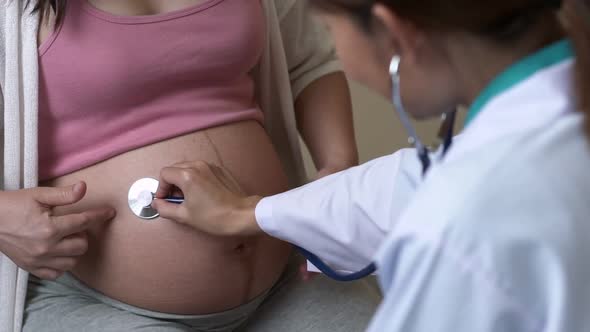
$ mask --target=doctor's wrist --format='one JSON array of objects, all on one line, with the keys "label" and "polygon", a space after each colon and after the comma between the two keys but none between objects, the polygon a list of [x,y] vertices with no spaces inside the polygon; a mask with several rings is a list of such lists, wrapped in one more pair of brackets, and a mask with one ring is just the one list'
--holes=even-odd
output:
[{"label": "doctor's wrist", "polygon": [[262,196],[250,196],[243,198],[237,208],[235,220],[239,222],[235,225],[235,229],[230,231],[234,233],[234,235],[245,236],[252,236],[264,234],[264,231],[260,228],[256,219],[255,211],[258,204],[263,198]]}]

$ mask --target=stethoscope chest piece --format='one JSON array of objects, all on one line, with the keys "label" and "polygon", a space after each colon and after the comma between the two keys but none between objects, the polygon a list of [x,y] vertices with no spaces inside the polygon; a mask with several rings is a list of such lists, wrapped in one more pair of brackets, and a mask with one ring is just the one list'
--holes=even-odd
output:
[{"label": "stethoscope chest piece", "polygon": [[159,217],[159,213],[154,208],[150,207],[159,184],[158,180],[151,178],[142,178],[133,183],[128,192],[128,204],[132,212],[138,217],[142,219],[149,220]]}]

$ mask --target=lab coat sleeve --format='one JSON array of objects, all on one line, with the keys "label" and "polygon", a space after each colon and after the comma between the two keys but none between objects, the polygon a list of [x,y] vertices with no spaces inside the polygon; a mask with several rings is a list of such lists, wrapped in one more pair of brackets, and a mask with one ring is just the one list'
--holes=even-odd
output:
[{"label": "lab coat sleeve", "polygon": [[412,197],[420,179],[420,166],[413,149],[403,149],[394,154],[377,159],[362,165],[324,178],[297,189],[281,194],[263,199],[256,207],[256,218],[259,225],[266,233],[304,248],[314,253],[337,269],[353,271],[364,267],[370,262],[385,236],[395,225],[396,221]]}]

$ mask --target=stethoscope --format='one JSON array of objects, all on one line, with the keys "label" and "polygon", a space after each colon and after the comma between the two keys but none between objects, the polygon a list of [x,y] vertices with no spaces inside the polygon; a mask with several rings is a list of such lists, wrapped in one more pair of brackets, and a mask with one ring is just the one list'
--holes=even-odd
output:
[{"label": "stethoscope", "polygon": [[[417,152],[417,156],[421,163],[422,167],[422,173],[424,176],[430,167],[431,163],[430,151],[421,141],[412,125],[404,108],[401,96],[400,81],[400,73],[399,73],[401,58],[398,56],[394,56],[391,62],[389,70],[392,83],[392,101],[395,108],[402,123],[409,135],[409,143],[413,145]],[[151,220],[159,217],[158,212],[150,206],[154,200],[159,198],[154,197],[158,187],[158,180],[151,178],[143,178],[136,181],[130,188],[128,194],[128,204],[133,213],[138,217],[145,220]],[[295,246],[300,253],[312,264],[327,276],[338,281],[352,281],[364,278],[372,274],[376,271],[376,264],[372,263],[361,270],[351,273],[343,273],[336,271],[314,254],[303,248]],[[452,144],[455,118],[455,111],[444,114],[439,136],[442,142],[442,156],[444,156]],[[184,202],[184,197],[168,197],[162,199],[172,203],[180,204]]]}]

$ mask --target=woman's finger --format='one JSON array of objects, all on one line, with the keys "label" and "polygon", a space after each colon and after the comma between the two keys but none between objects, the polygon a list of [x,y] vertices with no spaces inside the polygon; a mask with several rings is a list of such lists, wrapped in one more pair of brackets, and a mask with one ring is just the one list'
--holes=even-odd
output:
[{"label": "woman's finger", "polygon": [[88,241],[86,233],[79,233],[67,237],[61,240],[55,247],[53,251],[53,256],[64,257],[73,257],[80,256],[86,253],[88,249]]},{"label": "woman's finger", "polygon": [[54,280],[60,277],[64,272],[49,268],[41,268],[30,271],[30,272],[37,277],[44,280]]},{"label": "woman's finger", "polygon": [[55,225],[57,234],[60,239],[86,230],[95,224],[106,222],[114,218],[116,214],[115,210],[111,208],[103,208],[99,209],[88,210],[82,213],[59,216],[52,217],[53,223]]},{"label": "woman's finger", "polygon": [[45,268],[50,270],[59,271],[69,271],[73,269],[77,263],[78,262],[78,258],[74,257],[54,257],[48,259],[44,267]]},{"label": "woman's finger", "polygon": [[35,189],[35,200],[39,203],[49,207],[67,205],[76,203],[83,198],[86,192],[86,185],[84,182],[80,182],[74,185],[65,187],[39,187]]}]

